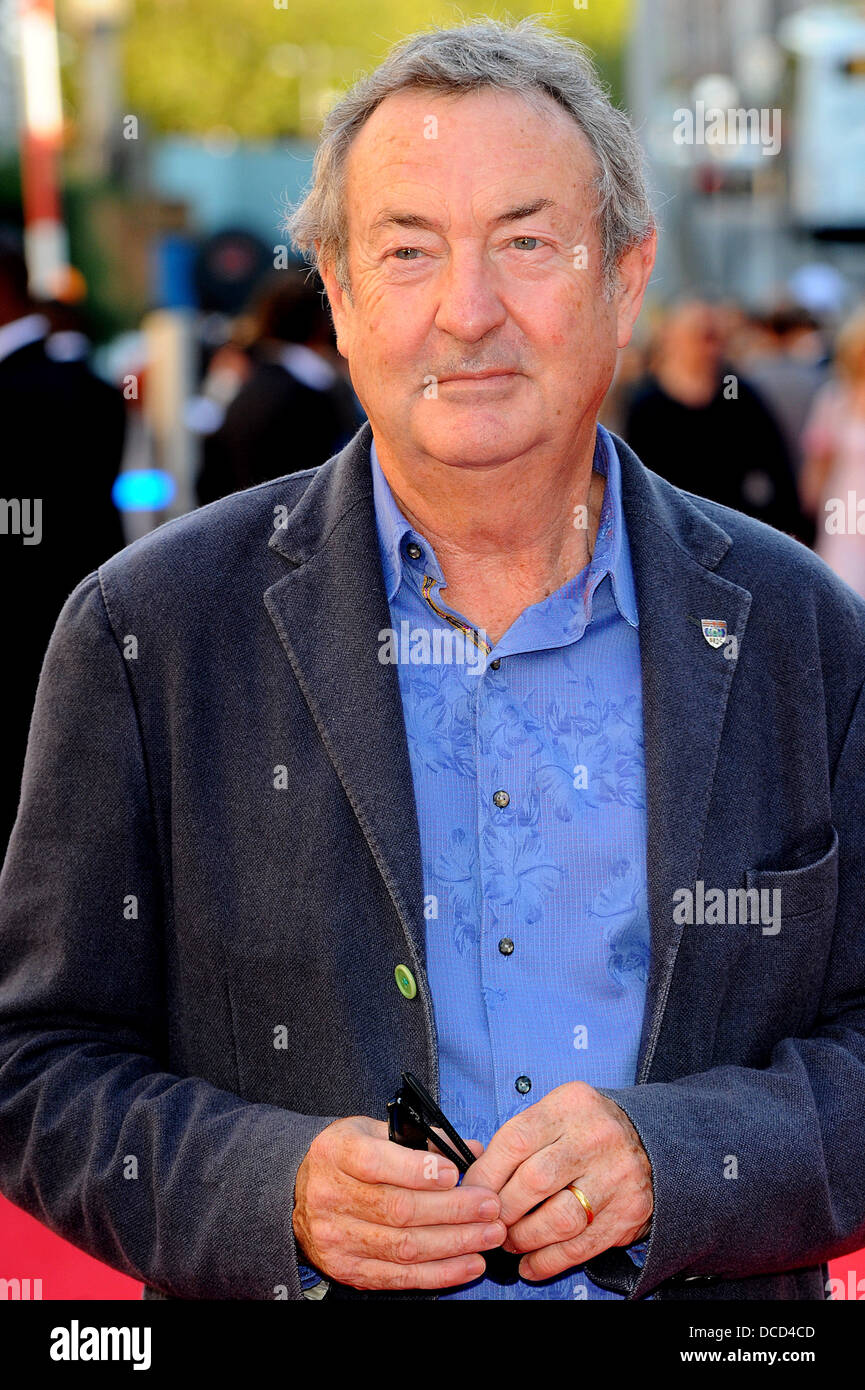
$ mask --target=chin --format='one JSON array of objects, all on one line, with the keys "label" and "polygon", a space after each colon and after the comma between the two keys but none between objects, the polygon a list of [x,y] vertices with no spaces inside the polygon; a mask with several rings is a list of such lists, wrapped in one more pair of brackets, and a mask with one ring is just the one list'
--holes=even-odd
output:
[{"label": "chin", "polygon": [[455,423],[452,427],[419,431],[418,444],[426,453],[443,462],[458,465],[488,466],[505,462],[531,448],[532,439],[528,432],[509,428],[501,421],[496,422],[494,427],[486,427],[466,421],[465,423]]}]

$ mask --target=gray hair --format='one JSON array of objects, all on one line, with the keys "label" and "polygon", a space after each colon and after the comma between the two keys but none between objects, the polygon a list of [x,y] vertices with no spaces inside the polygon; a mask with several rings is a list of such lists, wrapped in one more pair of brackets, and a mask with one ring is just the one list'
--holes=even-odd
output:
[{"label": "gray hair", "polygon": [[655,225],[646,185],[642,150],[628,116],[612,104],[584,44],[555,34],[529,18],[512,24],[486,19],[463,26],[414,34],[393,47],[380,66],[357,82],[328,113],[314,160],[311,185],[303,201],[287,217],[283,228],[312,266],[333,265],[339,286],[350,296],[344,181],[347,155],[354,137],[383,100],[404,89],[419,88],[438,94],[466,93],[492,87],[516,92],[543,113],[542,93],[553,99],[570,114],[586,138],[596,162],[596,220],[602,248],[604,290],[609,298],[615,289],[615,271],[622,254],[651,235]]}]

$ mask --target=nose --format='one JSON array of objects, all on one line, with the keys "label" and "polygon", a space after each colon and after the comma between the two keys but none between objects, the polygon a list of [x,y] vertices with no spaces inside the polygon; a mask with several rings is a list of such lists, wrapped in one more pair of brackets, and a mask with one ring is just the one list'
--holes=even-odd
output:
[{"label": "nose", "polygon": [[457,340],[469,344],[477,342],[505,321],[507,315],[495,282],[495,273],[482,248],[468,242],[453,244],[443,273],[437,280],[438,301],[435,322],[437,328]]}]

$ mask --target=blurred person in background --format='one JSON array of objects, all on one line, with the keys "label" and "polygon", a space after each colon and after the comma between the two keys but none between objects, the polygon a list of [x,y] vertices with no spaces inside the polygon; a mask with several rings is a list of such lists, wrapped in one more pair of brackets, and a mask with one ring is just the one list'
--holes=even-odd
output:
[{"label": "blurred person in background", "polygon": [[732,368],[726,358],[724,325],[714,305],[692,298],[674,306],[660,326],[651,358],[651,372],[641,390],[636,392],[625,418],[624,437],[647,466],[678,487],[740,511],[806,541],[809,528],[799,505],[790,458],[779,427],[757,393]]},{"label": "blurred person in background", "polygon": [[710,306],[713,312],[716,329],[721,341],[723,357],[725,361],[741,365],[757,339],[753,318],[741,304],[731,299],[713,299]]},{"label": "blurred person in background", "polygon": [[618,353],[613,381],[599,413],[599,420],[607,430],[624,436],[625,422],[630,405],[635,395],[642,387],[649,370],[649,349],[650,335],[641,335],[640,341],[633,340]]},{"label": "blurred person in background", "polygon": [[755,387],[771,410],[782,432],[797,480],[801,475],[804,459],[803,435],[816,394],[827,381],[828,369],[826,345],[816,318],[806,309],[794,305],[778,306],[761,319],[762,334],[761,345],[743,364],[750,384]]},{"label": "blurred person in background", "polygon": [[290,459],[303,458],[305,467],[321,463],[338,451],[354,435],[364,417],[352,389],[340,367],[330,318],[322,300],[322,283],[305,269],[280,270],[259,294],[255,312],[255,327],[249,353],[253,368],[228,405],[221,426],[205,438],[202,467],[197,484],[198,502],[202,504],[292,471]]},{"label": "blurred person in background", "polygon": [[39,309],[48,321],[48,333],[44,341],[45,353],[52,359],[58,361],[88,361],[92,346],[84,316],[77,306],[66,304],[59,300],[40,301]]},{"label": "blurred person in background", "polygon": [[228,407],[252,372],[254,364],[249,354],[248,345],[236,324],[228,339],[217,347],[207,363],[199,391],[187,404],[185,415],[186,423],[193,432],[204,437],[214,434],[223,424]]},{"label": "blurred person in background", "polygon": [[855,591],[865,597],[865,308],[861,308],[840,328],[835,349],[835,374],[818,392],[803,436],[806,458],[801,481],[802,504],[815,519],[817,530],[816,551]]},{"label": "blurred person in background", "polygon": [[51,309],[44,314],[30,295],[25,261],[13,239],[0,240],[0,416],[3,442],[0,486],[5,510],[0,545],[0,574],[5,595],[4,644],[7,660],[5,741],[7,758],[0,799],[0,843],[5,851],[17,808],[29,722],[44,652],[63,603],[81,579],[125,545],[121,520],[112,500],[112,485],[120,467],[125,427],[122,394],[93,374],[82,356],[64,356],[70,340],[62,339],[60,352],[53,351]]}]

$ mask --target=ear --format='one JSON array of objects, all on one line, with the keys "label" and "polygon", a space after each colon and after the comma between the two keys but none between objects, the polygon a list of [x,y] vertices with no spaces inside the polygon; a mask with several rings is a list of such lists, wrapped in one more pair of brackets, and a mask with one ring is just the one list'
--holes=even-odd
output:
[{"label": "ear", "polygon": [[623,349],[630,341],[634,325],[639,314],[648,282],[654,265],[657,248],[657,234],[654,230],[645,240],[625,252],[618,264],[617,335],[617,347]]},{"label": "ear", "polygon": [[[351,300],[338,283],[333,262],[318,262],[319,273],[325,287],[332,315],[338,350],[347,360],[349,356],[353,311]],[[319,253],[319,243],[315,242],[316,253]]]}]

